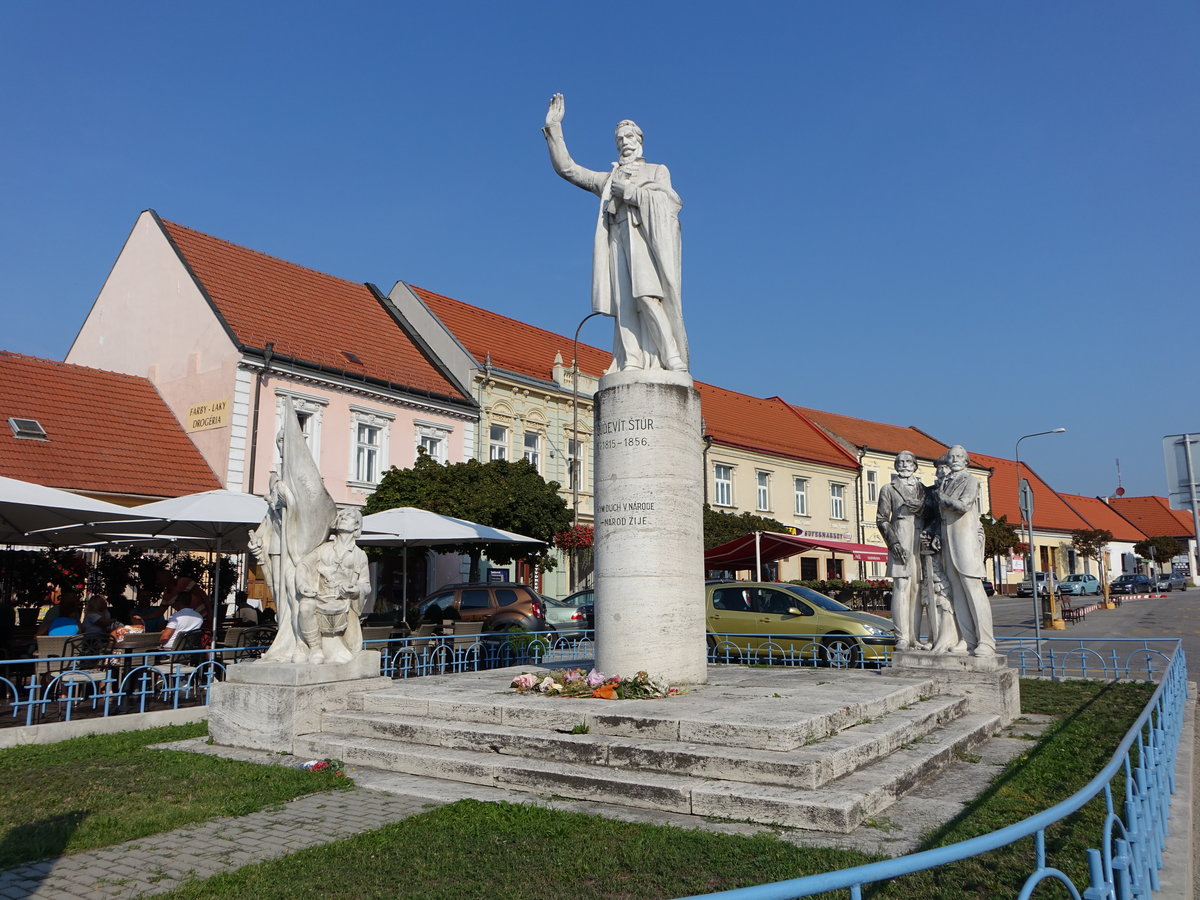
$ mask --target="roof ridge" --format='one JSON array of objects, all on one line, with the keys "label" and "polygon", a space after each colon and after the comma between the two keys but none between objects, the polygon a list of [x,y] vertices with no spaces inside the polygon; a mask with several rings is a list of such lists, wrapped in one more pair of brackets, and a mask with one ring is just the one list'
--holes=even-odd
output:
[{"label": "roof ridge", "polygon": [[[574,339],[554,331],[516,319],[512,317],[424,287],[411,282],[402,282],[412,289],[436,298],[464,306],[493,317],[507,321],[520,328],[527,330],[531,329],[552,337],[558,338],[574,344]],[[580,341],[578,347],[601,353],[610,353],[602,349]]]},{"label": "roof ridge", "polygon": [[159,217],[164,227],[180,229],[196,236],[217,242],[295,269],[315,275],[358,287],[364,287],[365,283],[355,281],[331,274],[244,245]]},{"label": "roof ridge", "polygon": [[824,440],[838,452],[842,454],[857,467],[861,461],[842,446],[821,426],[781,397],[777,395],[771,398],[783,406],[786,411],[800,419],[811,428]]},{"label": "roof ridge", "polygon": [[0,350],[0,358],[9,357],[19,360],[67,369],[80,370],[85,370],[120,379],[152,385],[146,377],[75,363],[39,357],[8,350]]}]

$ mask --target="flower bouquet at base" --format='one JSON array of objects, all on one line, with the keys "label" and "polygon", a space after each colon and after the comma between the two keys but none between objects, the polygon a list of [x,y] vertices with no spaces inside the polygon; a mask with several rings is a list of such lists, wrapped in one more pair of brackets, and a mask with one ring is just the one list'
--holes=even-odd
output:
[{"label": "flower bouquet at base", "polygon": [[310,760],[300,764],[298,768],[306,771],[317,772],[331,772],[340,777],[345,777],[344,765],[341,760],[327,758],[320,760]]},{"label": "flower bouquet at base", "polygon": [[547,674],[523,673],[512,681],[511,686],[519,693],[536,693],[549,696],[608,699],[653,699],[677,695],[683,692],[679,688],[673,687],[661,676],[652,676],[643,670],[628,678],[617,675],[607,675],[594,669],[586,673],[581,669],[569,669],[561,671],[553,671]]}]

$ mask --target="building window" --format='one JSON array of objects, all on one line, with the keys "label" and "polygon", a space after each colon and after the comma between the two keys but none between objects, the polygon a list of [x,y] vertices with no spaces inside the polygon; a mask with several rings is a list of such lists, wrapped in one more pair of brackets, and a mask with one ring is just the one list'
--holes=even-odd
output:
[{"label": "building window", "polygon": [[795,509],[795,515],[802,516],[808,516],[807,495],[808,479],[802,478],[794,478],[794,485]]},{"label": "building window", "polygon": [[767,511],[770,509],[769,496],[769,473],[765,472],[756,472],[757,498],[757,509],[760,511]]},{"label": "building window", "polygon": [[536,432],[526,431],[524,434],[524,459],[530,463],[534,468],[540,472],[540,434]]},{"label": "building window", "polygon": [[417,419],[413,421],[416,433],[416,446],[418,450],[423,449],[430,458],[441,464],[448,464],[449,443],[452,427],[442,423]]},{"label": "building window", "polygon": [[350,481],[354,486],[365,487],[377,485],[388,466],[388,447],[390,426],[395,417],[391,414],[351,405],[350,442],[350,456],[351,464]]},{"label": "building window", "polygon": [[359,423],[356,430],[355,481],[374,484],[379,481],[379,459],[382,429],[376,426]]},{"label": "building window", "polygon": [[714,467],[714,480],[715,484],[714,497],[715,504],[719,506],[732,506],[732,466],[717,464]]},{"label": "building window", "polygon": [[508,428],[501,425],[491,425],[489,432],[489,460],[508,459]]},{"label": "building window", "polygon": [[[276,421],[280,424],[278,430],[282,430],[283,417],[286,406],[286,398],[291,398],[297,420],[314,461],[320,466],[321,459],[320,454],[321,428],[324,408],[327,404],[326,400],[289,391],[276,393],[277,408]],[[279,445],[276,440],[274,455],[276,466],[280,462]],[[350,436],[354,440],[353,430]]]},{"label": "building window", "polygon": [[444,462],[445,458],[444,439],[440,437],[420,435],[418,446],[430,457],[439,462]]},{"label": "building window", "polygon": [[569,470],[569,486],[571,490],[576,491],[582,490],[583,481],[582,479],[583,469],[582,442],[574,439],[568,439]]},{"label": "building window", "polygon": [[811,557],[802,557],[800,561],[800,570],[801,580],[810,581],[818,580],[819,576],[818,571],[818,559]]},{"label": "building window", "polygon": [[830,558],[826,560],[827,580],[844,580],[843,567],[843,560],[839,558]]},{"label": "building window", "polygon": [[876,502],[878,494],[877,470],[869,468],[866,472],[867,502]]},{"label": "building window", "polygon": [[833,519],[845,519],[845,505],[844,500],[845,488],[844,484],[830,483],[830,517]]}]

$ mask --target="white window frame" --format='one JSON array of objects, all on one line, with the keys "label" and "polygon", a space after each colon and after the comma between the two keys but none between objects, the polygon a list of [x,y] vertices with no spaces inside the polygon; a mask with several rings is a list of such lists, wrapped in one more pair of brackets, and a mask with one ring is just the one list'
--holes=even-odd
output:
[{"label": "white window frame", "polygon": [[770,511],[770,473],[765,471],[756,471],[756,489],[757,511]]},{"label": "white window frame", "polygon": [[[733,476],[734,466],[722,463],[714,463],[713,471],[714,475],[714,506],[733,507]],[[724,479],[722,473],[726,474]]]},{"label": "white window frame", "polygon": [[[509,458],[509,447],[511,428],[507,425],[495,422],[489,423],[488,442],[489,453],[487,457],[489,461]],[[496,438],[496,431],[500,429],[503,433],[503,440]]]},{"label": "white window frame", "polygon": [[[373,490],[390,466],[390,437],[391,427],[396,415],[369,408],[352,405],[348,408],[350,412],[350,446],[348,484],[353,487]],[[378,437],[378,442],[375,448],[376,471],[374,480],[363,478],[359,465],[360,452],[363,446],[359,439],[360,427],[374,429]]]},{"label": "white window frame", "polygon": [[568,438],[568,489],[575,491],[582,491],[584,487],[583,473],[584,465],[584,449],[591,440],[586,441],[580,438]]},{"label": "white window frame", "polygon": [[844,483],[830,482],[830,518],[834,520],[845,520],[845,490],[846,486]]},{"label": "white window frame", "polygon": [[444,465],[449,462],[449,452],[450,438],[453,432],[453,427],[444,423],[415,419],[414,424],[414,461],[418,457],[417,448],[433,444],[435,450],[428,454],[437,462]]},{"label": "white window frame", "polygon": [[794,477],[794,514],[798,516],[803,516],[807,517],[809,514],[808,510],[807,495],[809,479],[802,477]]},{"label": "white window frame", "polygon": [[[276,435],[281,432],[284,424],[285,402],[287,398],[291,398],[296,415],[301,421],[301,428],[314,461],[320,470],[321,464],[320,447],[324,412],[329,403],[328,399],[279,388],[276,392]],[[273,441],[274,446],[273,457],[277,468],[281,462],[280,450],[278,441]]]},{"label": "white window frame", "polygon": [[876,469],[867,469],[865,472],[865,479],[867,495],[867,501],[872,503],[877,502],[878,494],[878,475]]},{"label": "white window frame", "polygon": [[[541,470],[541,445],[543,436],[541,432],[531,429],[526,429],[523,434],[522,448],[523,458],[531,463],[540,474]],[[534,443],[531,449],[529,439],[533,437]]]}]

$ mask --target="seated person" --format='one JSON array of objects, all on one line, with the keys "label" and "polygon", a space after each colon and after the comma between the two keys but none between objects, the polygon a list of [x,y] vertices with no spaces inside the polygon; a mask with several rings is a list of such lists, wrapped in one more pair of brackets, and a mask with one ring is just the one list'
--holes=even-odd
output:
[{"label": "seated person", "polygon": [[81,605],[79,597],[67,597],[59,604],[51,609],[38,629],[37,634],[52,636],[68,636],[80,634],[80,621]]},{"label": "seated person", "polygon": [[257,610],[250,606],[245,591],[237,591],[235,595],[235,606],[233,617],[239,625],[244,624],[252,626],[259,624],[259,614]]},{"label": "seated person", "polygon": [[199,631],[206,626],[206,620],[202,612],[185,605],[167,620],[160,638],[160,648],[164,650],[172,649],[178,635],[192,631]]},{"label": "seated person", "polygon": [[106,599],[95,593],[88,600],[82,626],[82,633],[86,635],[97,635],[110,634],[114,629],[122,627],[122,623],[114,619],[111,615]]}]

